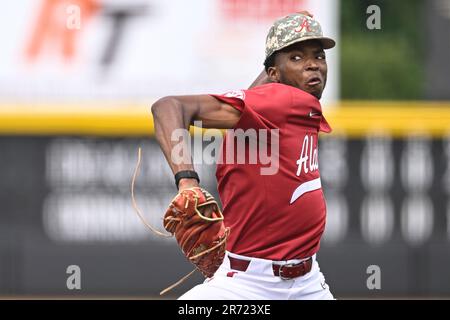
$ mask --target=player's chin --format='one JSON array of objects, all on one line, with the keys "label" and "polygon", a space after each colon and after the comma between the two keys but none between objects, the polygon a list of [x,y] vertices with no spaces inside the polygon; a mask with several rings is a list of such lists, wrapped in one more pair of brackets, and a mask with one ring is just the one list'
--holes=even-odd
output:
[{"label": "player's chin", "polygon": [[323,89],[323,87],[313,87],[311,88],[307,88],[305,91],[316,97],[318,99],[320,99],[322,95]]}]

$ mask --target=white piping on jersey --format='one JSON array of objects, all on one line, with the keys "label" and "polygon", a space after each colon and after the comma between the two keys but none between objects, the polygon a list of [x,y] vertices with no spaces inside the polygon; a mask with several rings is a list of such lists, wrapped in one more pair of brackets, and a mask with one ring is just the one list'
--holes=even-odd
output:
[{"label": "white piping on jersey", "polygon": [[320,178],[316,178],[316,179],[305,182],[301,184],[297,187],[293,193],[290,202],[291,205],[294,202],[300,197],[307,192],[313,191],[321,188],[321,182]]}]

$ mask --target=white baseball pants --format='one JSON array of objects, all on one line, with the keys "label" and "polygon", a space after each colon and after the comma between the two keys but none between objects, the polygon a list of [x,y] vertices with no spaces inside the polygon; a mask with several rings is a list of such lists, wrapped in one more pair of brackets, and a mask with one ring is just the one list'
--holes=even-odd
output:
[{"label": "white baseball pants", "polygon": [[[274,275],[272,267],[273,261],[264,259],[247,257],[227,252],[223,262],[213,277],[207,279],[201,284],[196,286],[178,298],[180,300],[330,300],[334,299],[316,260],[316,255],[313,256],[313,262],[311,271],[302,276],[288,280],[284,280],[278,276]],[[237,271],[230,268],[229,256],[240,259],[250,260],[250,264],[245,272],[241,271]],[[285,263],[297,263],[303,260],[290,260]]]}]

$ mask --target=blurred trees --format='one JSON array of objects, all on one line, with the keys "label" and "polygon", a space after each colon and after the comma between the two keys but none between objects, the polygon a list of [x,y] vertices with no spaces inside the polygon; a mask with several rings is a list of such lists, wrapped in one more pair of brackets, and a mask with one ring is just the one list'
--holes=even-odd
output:
[{"label": "blurred trees", "polygon": [[[341,0],[341,37],[340,42],[341,58],[341,99],[375,99],[406,100],[422,99],[424,93],[425,57],[424,39],[427,26],[423,13],[426,3],[422,0]],[[381,30],[369,30],[365,23],[370,15],[365,12],[370,5],[378,5],[381,10]]]}]

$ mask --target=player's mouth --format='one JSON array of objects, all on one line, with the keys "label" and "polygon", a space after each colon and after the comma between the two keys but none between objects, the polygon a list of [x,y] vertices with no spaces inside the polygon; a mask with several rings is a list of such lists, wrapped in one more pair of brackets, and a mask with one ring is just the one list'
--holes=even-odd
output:
[{"label": "player's mouth", "polygon": [[316,86],[322,83],[322,80],[318,77],[313,77],[309,79],[306,82],[307,85],[311,87]]}]

